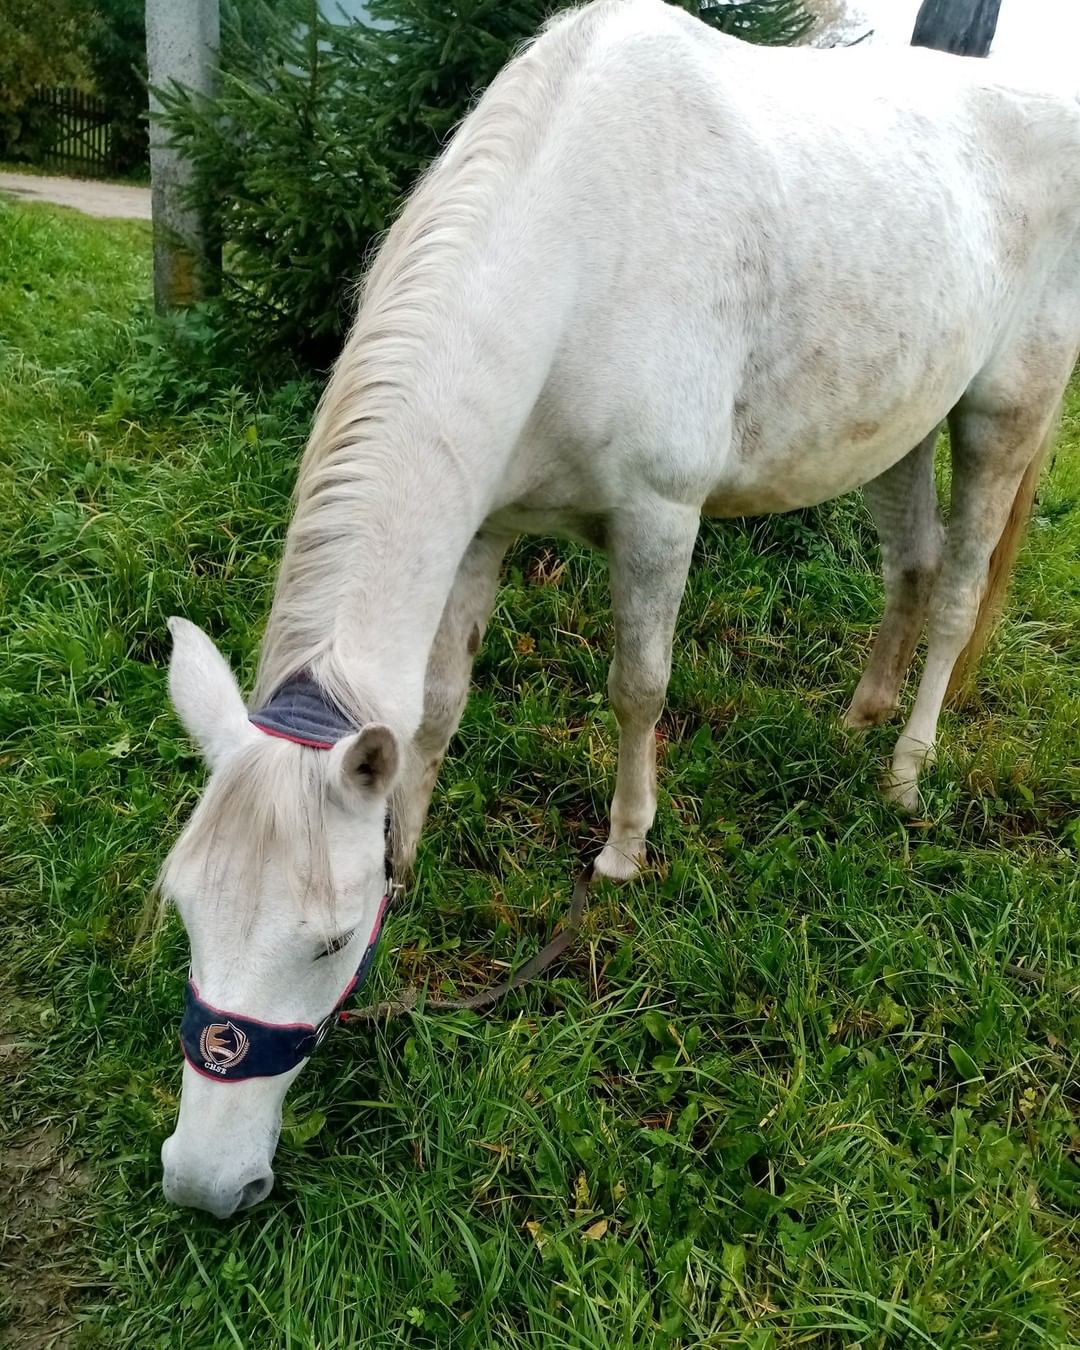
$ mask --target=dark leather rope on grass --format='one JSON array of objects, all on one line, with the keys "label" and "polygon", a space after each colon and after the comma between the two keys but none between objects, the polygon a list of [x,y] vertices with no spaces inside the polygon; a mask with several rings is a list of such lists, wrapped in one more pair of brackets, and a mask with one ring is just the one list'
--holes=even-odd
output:
[{"label": "dark leather rope on grass", "polygon": [[1058,993],[1069,995],[1080,993],[1080,984],[1071,983],[1068,979],[1055,979],[1039,968],[1012,963],[1004,965],[1004,973],[1025,983],[1044,987]]},{"label": "dark leather rope on grass", "polygon": [[388,1020],[411,1013],[419,1008],[425,1012],[440,1013],[487,1008],[536,977],[555,961],[577,939],[586,910],[588,893],[594,877],[592,866],[588,865],[575,880],[570,907],[560,930],[544,948],[514,971],[507,980],[463,999],[422,998],[423,991],[411,986],[398,998],[352,1010],[342,1015],[344,1022]]}]

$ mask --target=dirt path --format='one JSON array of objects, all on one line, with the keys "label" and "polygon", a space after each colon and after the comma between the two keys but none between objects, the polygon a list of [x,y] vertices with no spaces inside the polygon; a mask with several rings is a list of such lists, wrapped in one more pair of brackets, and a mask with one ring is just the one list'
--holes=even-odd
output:
[{"label": "dirt path", "polygon": [[95,1276],[85,1251],[86,1203],[90,1178],[76,1161],[54,1109],[27,1101],[24,1092],[32,1054],[40,1050],[43,1037],[32,1030],[43,1026],[44,1007],[18,997],[0,969],[0,1097],[12,1107],[7,1117],[0,1118],[0,1350],[70,1350],[77,1342],[75,1307],[82,1291],[92,1286]]},{"label": "dirt path", "polygon": [[69,178],[2,172],[0,176],[0,192],[11,194],[22,200],[49,202],[73,208],[91,216],[151,220],[151,194],[148,188]]}]

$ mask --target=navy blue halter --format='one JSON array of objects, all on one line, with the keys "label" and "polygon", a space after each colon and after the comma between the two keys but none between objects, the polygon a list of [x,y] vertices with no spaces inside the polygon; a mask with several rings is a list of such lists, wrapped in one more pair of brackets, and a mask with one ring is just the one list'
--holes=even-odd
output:
[{"label": "navy blue halter", "polygon": [[342,1017],[341,1006],[366,978],[373,961],[389,894],[383,898],[372,932],[356,972],[331,1011],[317,1026],[306,1023],[270,1023],[218,1008],[202,999],[193,980],[188,980],[180,1038],[185,1060],[199,1073],[216,1081],[234,1082],[286,1073],[299,1065],[319,1047],[337,1020]]},{"label": "navy blue halter", "polygon": [[[282,1074],[296,1068],[318,1048],[342,1013],[342,1005],[367,977],[374,958],[392,883],[388,850],[386,864],[386,890],[358,968],[331,1011],[317,1026],[306,1023],[270,1023],[215,1007],[202,999],[193,980],[188,980],[180,1038],[185,1059],[195,1071],[213,1080],[227,1083]],[[315,749],[331,749],[336,741],[357,730],[305,672],[287,681],[263,707],[249,714],[249,720],[263,732]]]}]

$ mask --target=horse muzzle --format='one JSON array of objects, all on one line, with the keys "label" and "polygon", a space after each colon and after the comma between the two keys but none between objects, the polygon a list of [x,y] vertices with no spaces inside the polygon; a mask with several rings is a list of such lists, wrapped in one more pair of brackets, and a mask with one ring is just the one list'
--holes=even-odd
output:
[{"label": "horse muzzle", "polygon": [[163,1143],[161,1154],[163,1173],[162,1187],[165,1197],[171,1203],[208,1212],[216,1218],[223,1219],[260,1202],[270,1194],[274,1183],[274,1173],[268,1164],[231,1177],[224,1174],[206,1175],[205,1160],[199,1160],[201,1166],[193,1167],[184,1160],[174,1134]]},{"label": "horse muzzle", "polygon": [[225,1084],[209,1081],[185,1063],[178,1116],[174,1130],[161,1147],[164,1195],[171,1203],[196,1208],[222,1219],[262,1201],[271,1191],[274,1181],[272,1165],[280,1132],[282,1107],[287,1088],[299,1072],[298,1068],[277,1078]]}]

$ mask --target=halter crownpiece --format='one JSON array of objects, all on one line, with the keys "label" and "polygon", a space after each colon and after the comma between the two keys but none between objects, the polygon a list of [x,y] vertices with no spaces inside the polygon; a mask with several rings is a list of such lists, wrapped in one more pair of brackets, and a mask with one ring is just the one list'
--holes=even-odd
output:
[{"label": "halter crownpiece", "polygon": [[263,706],[249,713],[249,721],[263,732],[315,749],[331,749],[337,741],[355,732],[357,728],[305,670],[288,678]]},{"label": "halter crownpiece", "polygon": [[[342,1013],[342,1005],[367,977],[373,962],[385,912],[393,888],[389,849],[386,855],[386,887],[369,939],[355,973],[329,1013],[320,1023],[272,1023],[221,1009],[203,1000],[193,980],[188,979],[180,1037],[184,1058],[195,1071],[218,1082],[235,1082],[280,1075],[297,1067],[318,1048]],[[264,732],[316,750],[330,750],[337,741],[357,730],[306,671],[288,678],[265,705],[249,714],[251,723]],[[389,836],[389,814],[384,828]]]}]

